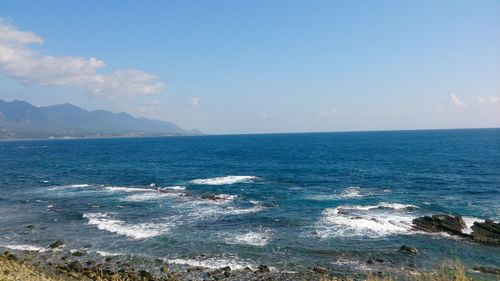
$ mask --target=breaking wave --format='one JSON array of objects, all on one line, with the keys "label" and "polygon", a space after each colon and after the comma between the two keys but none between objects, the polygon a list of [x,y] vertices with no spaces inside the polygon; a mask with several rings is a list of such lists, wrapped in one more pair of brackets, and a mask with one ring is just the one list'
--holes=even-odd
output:
[{"label": "breaking wave", "polygon": [[259,246],[263,246],[267,245],[271,238],[271,234],[269,230],[262,230],[260,231],[251,231],[246,233],[226,234],[226,238],[224,239],[226,244],[237,244],[246,245]]},{"label": "breaking wave", "polygon": [[329,194],[313,195],[308,197],[309,199],[319,201],[324,201],[333,200],[344,199],[355,198],[365,196],[361,194],[361,188],[356,186],[352,186],[354,187],[349,187],[343,190],[341,193],[337,194]]},{"label": "breaking wave", "polygon": [[246,183],[251,182],[258,179],[258,177],[252,176],[227,176],[223,177],[219,177],[202,179],[195,179],[190,181],[190,183],[200,185],[226,185],[238,183]]},{"label": "breaking wave", "polygon": [[418,216],[411,212],[417,208],[413,205],[408,205],[397,203],[384,203],[386,202],[375,205],[366,206],[352,205],[344,205],[334,208],[329,208],[324,211],[322,217],[317,224],[317,234],[322,238],[337,236],[360,236],[377,237],[400,234],[410,234],[412,227],[412,220]]},{"label": "breaking wave", "polygon": [[257,267],[252,263],[234,258],[227,259],[225,258],[219,258],[197,259],[184,259],[178,258],[176,259],[172,259],[166,260],[167,263],[181,265],[187,265],[193,267],[201,267],[209,269],[217,269],[222,268],[228,266],[233,270],[241,270],[247,267],[251,269],[255,269]]},{"label": "breaking wave", "polygon": [[46,248],[30,245],[20,244],[18,245],[8,244],[6,245],[0,245],[2,247],[7,248],[12,250],[31,251],[44,252],[48,250]]},{"label": "breaking wave", "polygon": [[160,235],[168,232],[173,226],[172,224],[162,223],[149,223],[129,224],[123,221],[115,219],[110,218],[108,214],[104,213],[87,213],[82,216],[87,219],[89,225],[94,225],[99,229],[136,239],[143,239],[152,237]]}]

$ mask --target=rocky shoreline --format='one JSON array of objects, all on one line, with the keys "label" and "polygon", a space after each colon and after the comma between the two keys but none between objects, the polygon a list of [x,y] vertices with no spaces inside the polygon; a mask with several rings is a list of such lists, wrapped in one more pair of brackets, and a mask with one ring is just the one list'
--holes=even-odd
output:
[{"label": "rocky shoreline", "polygon": [[[255,268],[246,267],[237,269],[227,266],[219,268],[208,268],[197,266],[184,266],[176,265],[160,259],[151,260],[145,259],[138,263],[129,262],[118,257],[106,256],[95,257],[86,252],[85,249],[68,251],[65,247],[65,241],[58,240],[50,244],[46,250],[40,251],[19,250],[14,252],[6,252],[0,255],[0,280],[101,280],[120,281],[124,280],[137,281],[151,281],[164,280],[168,281],[183,280],[326,280],[344,280],[348,277],[352,280],[366,280],[367,276],[404,276],[410,272],[414,275],[421,274],[411,263],[404,267],[391,267],[385,258],[375,257],[366,260],[369,269],[362,271],[344,271],[331,267],[315,266],[301,272],[293,272],[279,271],[269,266],[261,265]],[[437,215],[420,217],[413,220],[413,230],[428,233],[445,233],[462,238],[470,242],[483,244],[494,247],[500,246],[500,223],[489,220],[482,222],[474,222],[469,233],[465,233],[466,225],[461,216]],[[419,254],[419,250],[411,245],[404,245],[395,250],[401,255],[406,255],[410,260]],[[477,266],[469,270],[483,273],[500,279],[500,268]],[[27,278],[15,278],[21,273]],[[28,228],[36,227],[29,224]]]}]

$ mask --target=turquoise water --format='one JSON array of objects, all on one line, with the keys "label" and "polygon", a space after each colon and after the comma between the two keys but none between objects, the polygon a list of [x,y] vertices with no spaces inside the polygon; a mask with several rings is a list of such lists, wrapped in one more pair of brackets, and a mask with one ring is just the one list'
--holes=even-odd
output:
[{"label": "turquoise water", "polygon": [[[0,248],[42,250],[57,239],[65,240],[67,250],[84,249],[90,254],[126,256],[130,259],[160,258],[175,264],[187,264],[217,267],[226,264],[238,267],[266,264],[281,270],[300,270],[313,265],[355,268],[370,268],[365,260],[377,257],[384,259],[386,265],[397,267],[413,264],[421,268],[448,257],[460,257],[466,264],[496,266],[500,265],[500,252],[497,248],[470,243],[450,236],[422,234],[411,230],[411,220],[421,215],[442,213],[462,215],[469,225],[475,220],[486,219],[500,220],[500,129],[458,130],[255,135],[32,141],[0,141]],[[417,256],[409,257],[397,252],[402,244],[412,244],[421,251]],[[35,225],[35,229],[26,229],[29,224]]]}]

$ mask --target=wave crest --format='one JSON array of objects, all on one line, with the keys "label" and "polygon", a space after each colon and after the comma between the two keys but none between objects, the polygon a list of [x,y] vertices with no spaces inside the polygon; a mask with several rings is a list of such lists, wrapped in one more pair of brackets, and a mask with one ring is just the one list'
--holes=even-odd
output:
[{"label": "wave crest", "polygon": [[89,225],[94,225],[99,229],[136,239],[143,239],[152,237],[160,235],[168,232],[172,227],[172,225],[165,223],[157,224],[159,223],[150,223],[128,224],[126,222],[119,220],[110,218],[108,214],[104,213],[87,213],[82,216],[87,219]]},{"label": "wave crest", "polygon": [[223,177],[219,177],[202,179],[195,179],[190,181],[190,183],[200,185],[226,185],[238,183],[246,183],[251,182],[258,179],[258,177],[254,176],[227,176]]}]

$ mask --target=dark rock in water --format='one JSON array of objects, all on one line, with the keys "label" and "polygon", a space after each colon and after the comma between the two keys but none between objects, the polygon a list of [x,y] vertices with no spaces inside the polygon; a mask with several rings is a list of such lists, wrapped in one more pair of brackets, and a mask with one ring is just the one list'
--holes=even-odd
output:
[{"label": "dark rock in water", "polygon": [[49,248],[58,248],[64,245],[64,242],[61,240],[59,240],[49,245]]},{"label": "dark rock in water", "polygon": [[322,267],[315,267],[314,266],[313,271],[320,274],[325,274],[329,271],[326,268]]},{"label": "dark rock in water", "polygon": [[369,259],[369,261],[368,259],[366,263],[369,264],[373,264],[373,260],[371,259]]},{"label": "dark rock in water", "polygon": [[82,269],[83,268],[79,261],[74,261],[72,262],[68,265],[68,267],[69,269],[76,272],[80,272]]},{"label": "dark rock in water", "polygon": [[413,224],[415,229],[431,233],[441,232],[445,232],[454,235],[467,236],[461,232],[467,226],[463,220],[460,216],[452,216],[442,214],[444,215],[436,215],[420,217],[413,220]]},{"label": "dark rock in water", "polygon": [[151,279],[153,278],[152,274],[145,270],[141,270],[140,272],[139,270],[139,274],[142,278]]},{"label": "dark rock in water", "polygon": [[381,258],[374,258],[374,260],[378,262],[383,263],[385,262],[385,260]]},{"label": "dark rock in water", "polygon": [[27,225],[26,228],[30,229],[34,229],[35,227],[35,225],[31,224],[29,225]]},{"label": "dark rock in water", "polygon": [[264,265],[259,265],[257,272],[260,273],[266,273],[270,271],[269,267]]},{"label": "dark rock in water", "polygon": [[105,260],[107,262],[111,262],[112,261],[112,257],[106,257]]},{"label": "dark rock in water", "polygon": [[484,273],[500,275],[500,269],[498,268],[485,267],[481,266],[477,266],[473,268],[475,270]]},{"label": "dark rock in water", "polygon": [[482,243],[495,246],[500,246],[500,222],[496,223],[491,220],[487,220],[484,222],[475,222],[471,228],[473,231],[471,234],[473,240]]},{"label": "dark rock in water", "polygon": [[415,247],[411,246],[404,245],[400,247],[399,251],[403,253],[412,254],[417,254],[418,252],[418,251]]},{"label": "dark rock in water", "polygon": [[207,200],[211,200],[215,201],[219,198],[215,195],[205,195],[201,196],[201,198]]},{"label": "dark rock in water", "polygon": [[84,256],[86,253],[78,251],[76,251],[72,253],[72,255],[77,257]]}]

